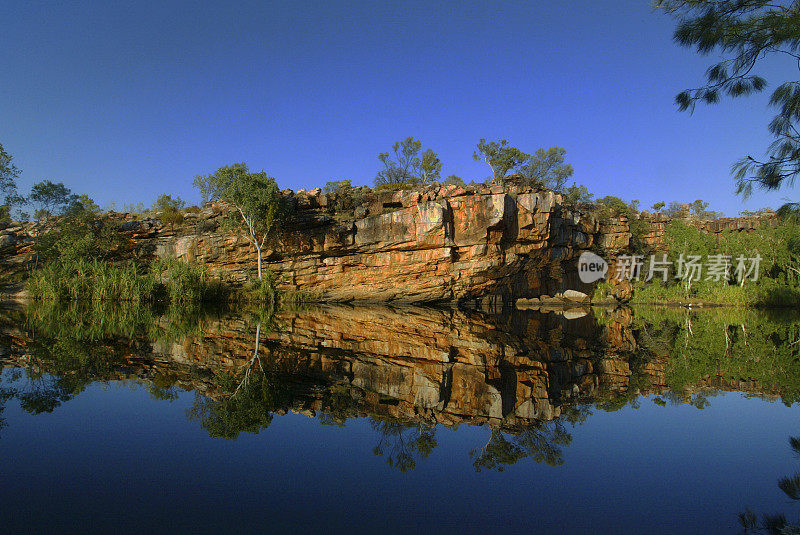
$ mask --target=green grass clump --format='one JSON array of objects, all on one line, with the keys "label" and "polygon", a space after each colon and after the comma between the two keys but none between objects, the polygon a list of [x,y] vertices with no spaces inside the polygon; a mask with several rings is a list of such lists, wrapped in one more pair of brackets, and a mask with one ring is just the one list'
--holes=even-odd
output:
[{"label": "green grass clump", "polygon": [[193,303],[219,302],[227,300],[228,294],[221,281],[210,277],[205,267],[186,263],[171,256],[154,261],[150,267],[150,272],[159,285],[159,290],[168,301],[175,305],[185,305]]},{"label": "green grass clump", "polygon": [[62,301],[71,300],[76,301],[80,300],[144,302],[152,298],[156,285],[155,279],[142,271],[134,262],[115,264],[98,260],[75,259],[68,261],[56,261],[32,272],[27,284],[28,291],[33,298],[43,300]]},{"label": "green grass clump", "polygon": [[[634,296],[630,302],[644,304],[713,304],[741,307],[800,307],[800,228],[800,224],[792,220],[782,220],[774,227],[765,227],[749,232],[734,230],[711,235],[681,221],[672,221],[667,227],[665,235],[666,253],[674,269],[682,257],[699,256],[704,264],[712,254],[729,257],[729,274],[717,280],[707,280],[705,268],[699,280],[690,281],[678,280],[673,272],[666,282],[656,279],[650,282],[643,281],[648,270],[649,257],[644,258],[645,264],[642,270],[642,281],[634,281]],[[752,275],[744,276],[736,271],[738,258],[751,259],[757,255],[761,257],[757,278]],[[598,287],[595,298],[608,293],[608,287]],[[655,256],[660,259],[660,252]]]}]

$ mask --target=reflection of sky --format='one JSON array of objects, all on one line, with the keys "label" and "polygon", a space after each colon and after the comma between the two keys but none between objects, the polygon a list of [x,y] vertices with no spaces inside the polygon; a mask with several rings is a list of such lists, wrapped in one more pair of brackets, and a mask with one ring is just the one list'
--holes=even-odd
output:
[{"label": "reflection of sky", "polygon": [[304,530],[405,532],[418,528],[430,531],[479,532],[495,527],[613,532],[726,532],[736,528],[736,514],[749,506],[756,512],[794,512],[777,486],[778,479],[800,469],[788,446],[788,436],[800,433],[796,408],[732,393],[713,397],[704,411],[687,405],[661,407],[644,398],[639,409],[628,407],[610,414],[595,409],[583,425],[571,429],[572,444],[564,448],[564,465],[555,468],[524,459],[502,472],[475,471],[468,452],[485,444],[490,429],[463,425],[456,429],[437,428],[438,447],[413,470],[402,475],[372,453],[378,438],[366,419],[352,420],[345,427],[325,426],[303,415],[276,416],[269,428],[256,435],[242,433],[235,442],[209,438],[198,422],[186,419],[194,393],[182,393],[173,403],[153,400],[145,389],[113,383],[92,386],[51,413],[30,416],[11,400],[3,414],[9,425],[0,432],[0,519],[15,529],[62,528],[126,529],[144,525],[159,529],[213,531],[221,529],[288,530],[297,523]]}]

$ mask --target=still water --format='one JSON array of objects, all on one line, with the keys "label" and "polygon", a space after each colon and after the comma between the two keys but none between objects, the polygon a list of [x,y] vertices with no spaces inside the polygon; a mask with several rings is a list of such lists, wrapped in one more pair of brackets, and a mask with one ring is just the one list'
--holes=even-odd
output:
[{"label": "still water", "polygon": [[800,459],[789,439],[800,435],[800,327],[797,316],[764,312],[659,310],[600,310],[580,318],[530,312],[499,315],[422,308],[324,307],[268,315],[261,311],[202,311],[30,306],[0,312],[0,478],[0,524],[5,532],[55,531],[64,532],[105,531],[412,532],[725,533],[742,531],[738,515],[751,510],[760,523],[766,515],[782,514],[795,525],[800,517],[800,479]]}]

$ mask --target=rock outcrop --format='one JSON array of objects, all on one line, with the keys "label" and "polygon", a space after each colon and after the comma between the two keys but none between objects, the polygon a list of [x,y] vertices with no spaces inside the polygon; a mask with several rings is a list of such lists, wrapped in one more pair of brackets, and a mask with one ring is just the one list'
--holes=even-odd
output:
[{"label": "rock outcrop", "polygon": [[[296,195],[297,210],[295,218],[269,243],[264,264],[277,275],[283,290],[308,292],[323,301],[357,301],[423,303],[480,301],[484,304],[509,304],[518,296],[554,295],[569,289],[592,293],[578,278],[576,260],[581,251],[597,247],[601,229],[593,214],[565,207],[559,194],[520,187],[471,189],[444,187],[425,191],[399,192],[367,195],[364,204],[345,214],[324,208],[329,201],[323,193]],[[211,218],[195,231],[172,235],[159,232],[141,244],[157,256],[176,256],[192,263],[203,263],[225,279],[242,282],[252,275],[255,254],[246,240],[219,232]],[[601,241],[611,248],[627,245],[626,226],[603,231]]]},{"label": "rock outcrop", "polygon": [[[512,184],[480,187],[434,186],[424,190],[375,193],[368,188],[352,188],[346,192],[326,194],[319,190],[282,193],[294,210],[292,219],[274,232],[265,249],[265,266],[275,274],[282,290],[303,292],[323,301],[446,303],[493,308],[511,305],[515,299],[562,295],[569,290],[592,295],[593,285],[581,283],[577,273],[577,258],[584,250],[592,250],[609,259],[627,248],[631,238],[629,222],[624,216],[598,219],[589,205],[567,206],[559,193]],[[229,208],[219,202],[185,215],[185,222],[173,228],[154,218],[135,219],[129,214],[108,214],[103,216],[129,239],[134,256],[141,261],[171,255],[189,263],[206,265],[213,274],[235,285],[253,279],[256,263],[255,250],[244,237],[222,230],[221,222]],[[0,231],[0,278],[7,283],[24,277],[34,234],[47,231],[28,223]],[[688,222],[715,234],[727,229],[750,230],[777,223],[776,217],[757,217]],[[644,215],[651,228],[643,241],[653,248],[662,248],[667,219],[660,215]]]}]

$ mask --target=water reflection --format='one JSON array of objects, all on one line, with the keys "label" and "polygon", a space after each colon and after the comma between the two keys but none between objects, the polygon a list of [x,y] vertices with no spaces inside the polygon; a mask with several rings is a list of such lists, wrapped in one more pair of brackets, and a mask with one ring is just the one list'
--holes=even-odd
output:
[{"label": "water reflection", "polygon": [[[800,533],[800,523],[791,523],[783,513],[768,513],[762,514],[760,520],[757,514],[748,508],[745,512],[738,514],[740,524],[744,529],[744,533],[765,533],[771,535],[783,535]],[[778,483],[778,487],[788,498],[794,502],[800,501],[800,472],[791,476],[781,478]],[[800,459],[800,437],[789,437],[789,444],[795,455]]]},{"label": "water reflection", "polygon": [[458,310],[331,307],[321,307],[266,315],[258,310],[165,309],[70,306],[63,309],[34,303],[26,309],[7,308],[2,311],[2,364],[6,369],[0,389],[0,419],[4,403],[14,397],[29,414],[51,412],[96,381],[134,381],[145,385],[155,399],[174,401],[182,389],[196,394],[188,416],[214,437],[234,440],[242,433],[258,433],[268,428],[276,416],[292,411],[318,418],[325,425],[343,425],[351,418],[370,418],[376,435],[374,453],[402,472],[412,469],[437,447],[436,426],[478,425],[487,427],[487,441],[468,452],[476,470],[502,470],[524,458],[552,465],[563,464],[563,453],[571,441],[570,429],[588,419],[594,411],[611,411],[653,400],[657,405],[690,404],[702,410],[718,391],[734,390],[794,404],[800,394],[800,326],[791,315],[751,311],[603,310],[573,321],[556,314],[520,313],[496,316]]}]

